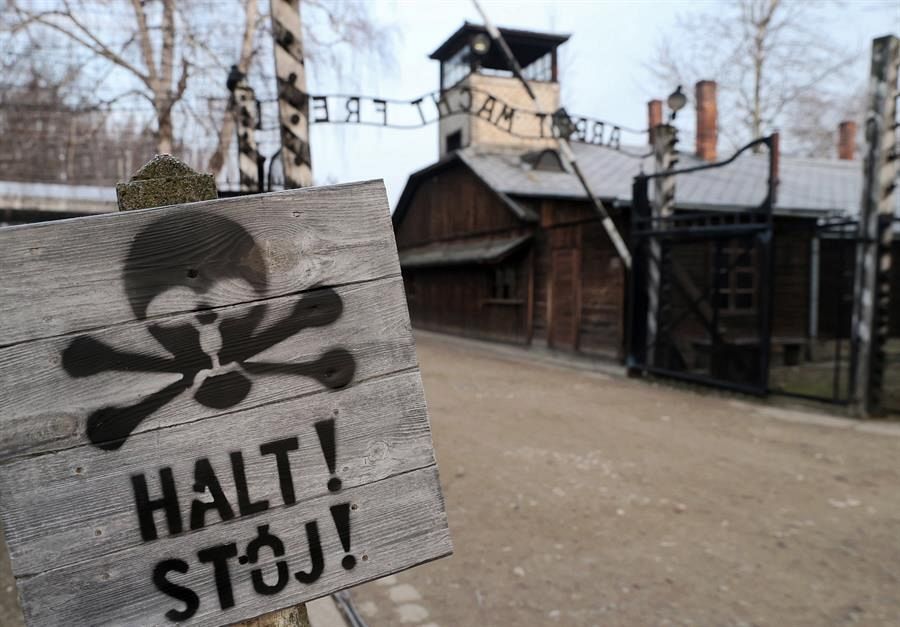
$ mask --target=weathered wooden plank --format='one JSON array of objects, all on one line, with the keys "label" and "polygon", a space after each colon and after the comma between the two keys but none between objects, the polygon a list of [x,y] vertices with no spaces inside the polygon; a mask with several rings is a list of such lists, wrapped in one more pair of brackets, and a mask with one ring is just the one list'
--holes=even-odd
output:
[{"label": "weathered wooden plank", "polygon": [[[419,374],[409,372],[378,379],[339,391],[297,399],[133,436],[116,455],[89,445],[11,462],[0,472],[0,497],[15,576],[33,575],[50,563],[56,568],[140,544],[142,540],[130,476],[143,473],[152,499],[162,494],[159,468],[171,467],[185,530],[192,501],[206,498],[193,490],[195,463],[200,458],[208,459],[234,515],[239,513],[237,489],[230,452],[240,450],[246,480],[242,482],[251,501],[267,501],[273,507],[285,505],[275,456],[259,454],[261,445],[296,437],[298,447],[287,454],[295,501],[302,502],[329,493],[327,485],[331,477],[340,477],[343,488],[363,485],[435,463]],[[314,423],[334,419],[334,434],[339,438],[334,475],[330,473]],[[221,518],[214,510],[204,518],[207,525],[220,524]],[[156,515],[160,536],[166,525],[162,511]],[[215,436],[227,432],[227,439]]]},{"label": "weathered wooden plank", "polygon": [[0,346],[125,322],[140,317],[149,300],[164,286],[180,286],[150,316],[195,310],[198,292],[207,306],[219,306],[285,295],[319,286],[333,286],[400,274],[384,186],[378,181],[219,200],[0,229]]},{"label": "weathered wooden plank", "polygon": [[[86,442],[85,425],[88,415],[101,407],[129,405],[179,379],[181,374],[166,372],[107,371],[73,379],[61,366],[61,357],[74,338],[65,335],[0,349],[0,457],[4,458],[74,446]],[[295,364],[313,361],[337,345],[354,355],[356,366],[353,381],[360,381],[416,366],[416,359],[400,278],[392,278],[337,288],[335,292],[343,303],[343,311],[332,324],[306,329],[247,361]],[[252,377],[253,384],[247,397],[239,404],[224,410],[231,411],[323,390],[323,386],[317,379],[290,374],[269,373]],[[91,337],[115,349],[163,358],[168,354],[149,332],[144,320],[91,332]],[[171,401],[138,426],[137,432],[215,416],[224,411],[199,404],[186,392]],[[265,315],[259,328],[265,328],[291,313],[299,297],[291,296],[267,301]],[[221,319],[240,318],[258,304],[250,304],[215,309]],[[179,324],[194,319],[193,314],[181,314],[156,323]]]},{"label": "weathered wooden plank", "polygon": [[[50,627],[58,625],[171,625],[164,613],[171,610],[184,611],[185,604],[160,592],[153,583],[153,569],[161,560],[178,559],[186,561],[187,573],[168,572],[168,580],[192,590],[200,604],[188,624],[202,626],[227,624],[328,594],[349,584],[354,585],[449,554],[452,549],[435,467],[429,467],[290,507],[270,511],[264,516],[242,518],[168,540],[163,550],[152,541],[112,556],[83,562],[20,580],[24,612],[29,623]],[[200,563],[197,553],[205,548],[234,543],[236,555],[245,556],[263,524],[284,543],[285,554],[275,559],[268,547],[260,551],[258,564],[241,564],[237,557],[227,558],[228,579],[234,605],[222,610],[212,563]],[[312,570],[306,523],[316,521],[325,568],[312,583],[302,583],[292,574]],[[281,591],[268,597],[255,592],[249,571],[261,567],[265,583],[273,587],[278,581],[277,561],[286,561],[287,583]],[[350,504],[350,545],[345,552],[328,508],[343,504]],[[342,560],[352,554],[356,561],[351,571],[342,568]]]},{"label": "weathered wooden plank", "polygon": [[135,212],[106,218],[0,231],[0,470],[0,512],[27,621],[33,625],[187,623],[216,626],[253,617],[450,553],[450,545],[410,325],[382,184],[365,183]]}]

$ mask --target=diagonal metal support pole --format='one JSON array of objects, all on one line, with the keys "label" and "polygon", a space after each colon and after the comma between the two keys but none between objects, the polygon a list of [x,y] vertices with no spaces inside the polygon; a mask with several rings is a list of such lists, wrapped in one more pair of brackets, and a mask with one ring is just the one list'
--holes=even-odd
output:
[{"label": "diagonal metal support pole", "polygon": [[[601,218],[602,225],[627,270],[630,271],[632,266],[632,256],[625,242],[614,223],[607,209],[601,201],[592,191],[566,138],[559,136],[557,138],[559,153],[578,179],[594,208]],[[538,113],[548,114],[553,112],[544,111],[536,95],[522,73],[522,69],[502,35],[486,14],[478,0],[473,0],[474,5],[484,21],[484,25],[492,39],[500,48],[512,72],[521,83],[534,103]]]}]

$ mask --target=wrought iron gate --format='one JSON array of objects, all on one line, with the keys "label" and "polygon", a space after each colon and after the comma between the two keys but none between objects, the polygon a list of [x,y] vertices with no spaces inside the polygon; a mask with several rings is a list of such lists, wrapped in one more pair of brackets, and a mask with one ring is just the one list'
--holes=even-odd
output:
[{"label": "wrought iron gate", "polygon": [[812,250],[810,270],[815,296],[810,298],[810,315],[806,355],[790,364],[782,364],[771,369],[769,381],[770,391],[779,394],[840,405],[849,405],[853,400],[852,376],[853,370],[852,339],[852,320],[856,250],[859,238],[857,221],[846,218],[821,219],[815,229],[815,234],[811,241]]},{"label": "wrought iron gate", "polygon": [[[633,189],[633,223],[630,237],[634,259],[630,296],[628,365],[631,370],[657,374],[758,395],[768,392],[773,288],[773,233],[772,210],[774,202],[777,150],[773,150],[777,134],[750,142],[726,161],[635,177]],[[679,211],[663,218],[652,209],[647,186],[652,179],[730,166],[741,153],[763,144],[769,149],[768,190],[761,204],[741,212]]]}]

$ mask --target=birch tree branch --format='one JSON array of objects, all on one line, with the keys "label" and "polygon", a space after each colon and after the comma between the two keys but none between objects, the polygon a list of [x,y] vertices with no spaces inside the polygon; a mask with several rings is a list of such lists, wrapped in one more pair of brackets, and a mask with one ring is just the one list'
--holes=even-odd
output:
[{"label": "birch tree branch", "polygon": [[[28,28],[31,24],[39,24],[60,33],[81,46],[132,73],[150,87],[150,77],[119,55],[94,35],[90,33],[88,29],[68,11],[48,11],[40,13],[34,13],[20,8],[16,3],[11,6],[17,14],[26,18],[12,27],[14,33]],[[53,18],[59,18],[68,22],[84,35],[82,35],[56,22]]]},{"label": "birch tree branch", "polygon": [[137,24],[137,35],[140,42],[141,53],[147,68],[147,83],[156,94],[157,74],[156,68],[146,15],[141,0],[132,0],[131,4],[134,12]]}]

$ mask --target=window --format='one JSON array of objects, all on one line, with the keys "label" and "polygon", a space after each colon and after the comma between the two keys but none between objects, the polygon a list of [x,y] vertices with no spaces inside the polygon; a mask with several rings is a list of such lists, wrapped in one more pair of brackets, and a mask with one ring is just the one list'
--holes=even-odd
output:
[{"label": "window", "polygon": [[494,278],[492,286],[492,298],[496,300],[511,300],[517,298],[516,279],[516,270],[514,266],[497,266],[494,271]]},{"label": "window", "polygon": [[534,61],[523,69],[523,75],[527,80],[542,81],[553,81],[552,60],[552,52],[548,52]]},{"label": "window", "polygon": [[469,50],[469,46],[464,46],[451,57],[442,63],[441,68],[441,83],[442,89],[448,89],[464,78],[471,72],[471,68]]},{"label": "window", "polygon": [[[753,243],[731,240],[722,247],[718,267],[719,275],[718,279],[717,306],[722,312],[745,313],[755,311],[757,300],[757,274],[756,251]],[[713,259],[713,269],[717,266]],[[712,254],[715,255],[715,247]]]},{"label": "window", "polygon": [[451,152],[460,149],[462,146],[462,133],[460,129],[454,132],[447,135],[446,140],[446,152]]},{"label": "window", "polygon": [[514,75],[512,71],[507,69],[500,68],[482,67],[484,66],[478,68],[478,73],[489,76],[506,77],[513,77]]}]

